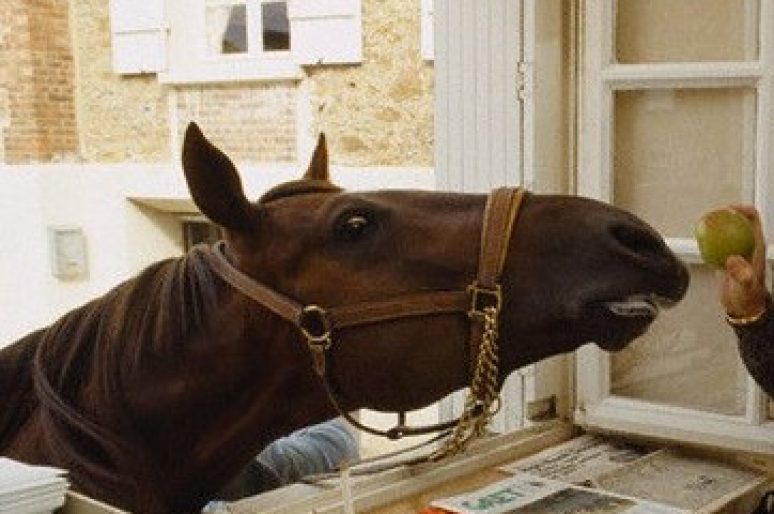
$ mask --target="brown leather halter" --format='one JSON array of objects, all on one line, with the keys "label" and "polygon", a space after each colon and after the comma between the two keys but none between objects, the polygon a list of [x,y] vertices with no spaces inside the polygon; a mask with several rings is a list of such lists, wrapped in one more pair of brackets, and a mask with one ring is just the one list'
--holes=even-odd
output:
[{"label": "brown leather halter", "polygon": [[[471,377],[480,363],[479,355],[480,345],[484,330],[484,312],[487,308],[497,316],[502,304],[502,295],[500,281],[509,242],[525,190],[517,188],[500,188],[492,191],[488,198],[484,213],[477,278],[464,291],[436,291],[401,295],[382,300],[363,302],[326,308],[316,305],[304,305],[254,280],[237,269],[229,262],[224,252],[225,243],[221,241],[214,246],[212,263],[216,272],[233,287],[279,316],[295,324],[305,339],[314,359],[315,369],[322,381],[330,400],[338,413],[356,427],[369,433],[395,439],[411,435],[419,435],[446,430],[456,426],[461,419],[422,427],[405,426],[405,416],[400,412],[398,425],[388,430],[379,430],[362,424],[341,408],[326,371],[326,357],[334,342],[334,335],[338,331],[368,324],[379,323],[409,317],[466,312],[470,320],[470,347]],[[488,407],[479,402],[478,410],[482,411]]]}]

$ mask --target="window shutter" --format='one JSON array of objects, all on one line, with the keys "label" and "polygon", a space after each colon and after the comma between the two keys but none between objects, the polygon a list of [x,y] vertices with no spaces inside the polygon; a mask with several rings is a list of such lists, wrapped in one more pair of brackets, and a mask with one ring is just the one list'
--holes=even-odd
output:
[{"label": "window shutter", "polygon": [[360,0],[318,0],[313,2],[308,0],[289,0],[289,17],[291,29],[291,51],[299,64],[329,64],[358,63],[362,62],[362,13]]},{"label": "window shutter", "polygon": [[164,19],[163,0],[110,0],[111,30],[112,34],[113,68],[116,73],[127,74],[154,73],[166,70],[167,32]]},{"label": "window shutter", "polygon": [[421,0],[421,54],[424,60],[434,60],[434,37],[433,14],[433,8],[434,0]]}]

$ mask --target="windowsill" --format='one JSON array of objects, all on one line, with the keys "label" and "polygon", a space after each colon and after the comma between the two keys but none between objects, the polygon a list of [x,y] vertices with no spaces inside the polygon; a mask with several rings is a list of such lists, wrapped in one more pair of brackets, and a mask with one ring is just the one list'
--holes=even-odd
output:
[{"label": "windowsill", "polygon": [[717,414],[612,396],[594,405],[587,405],[581,410],[576,410],[574,422],[583,427],[679,442],[737,451],[757,453],[774,453],[774,441],[772,437],[774,422],[767,420],[760,424],[752,424],[743,417]]},{"label": "windowsill", "polygon": [[175,85],[231,82],[242,81],[261,81],[300,80],[306,77],[301,67],[293,61],[282,59],[261,60],[253,59],[228,59],[220,61],[209,60],[200,62],[195,65],[182,67],[159,73],[158,77],[159,83]]}]

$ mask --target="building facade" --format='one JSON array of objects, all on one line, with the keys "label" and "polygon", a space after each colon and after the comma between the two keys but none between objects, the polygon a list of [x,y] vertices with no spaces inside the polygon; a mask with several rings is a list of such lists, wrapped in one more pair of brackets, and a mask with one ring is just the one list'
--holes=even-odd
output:
[{"label": "building facade", "polygon": [[[198,0],[192,2],[155,0],[141,3],[118,0],[11,0],[0,7],[0,115],[3,161],[7,164],[53,162],[112,163],[157,163],[174,161],[186,122],[196,120],[210,137],[237,161],[251,163],[296,162],[321,130],[327,132],[333,162],[349,166],[430,167],[433,161],[432,62],[422,55],[422,6],[420,0],[382,1],[377,0],[316,2],[312,13],[308,2],[256,2],[263,12],[239,17],[249,4],[242,1]],[[285,32],[286,46],[259,53],[248,47],[261,33]],[[225,48],[232,38],[244,47]],[[315,36],[326,48],[315,50]],[[158,44],[146,44],[149,37]]]}]

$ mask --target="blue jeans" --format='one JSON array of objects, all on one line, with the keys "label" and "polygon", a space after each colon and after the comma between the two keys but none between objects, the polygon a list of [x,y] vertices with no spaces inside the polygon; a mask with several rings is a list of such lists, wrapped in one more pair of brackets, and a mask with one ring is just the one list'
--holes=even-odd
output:
[{"label": "blue jeans", "polygon": [[326,422],[301,429],[270,444],[256,457],[256,461],[274,473],[278,478],[281,485],[295,482],[307,475],[335,471],[343,461],[352,462],[359,457],[358,446],[349,424],[341,418],[335,418]]},{"label": "blue jeans", "polygon": [[[306,475],[335,471],[343,461],[351,462],[360,458],[356,439],[349,424],[343,418],[335,418],[329,421],[303,428],[271,443],[227,486],[218,495],[218,499],[231,501],[256,494],[298,481]],[[223,506],[221,502],[213,501],[205,508],[203,512],[216,512]]]}]

